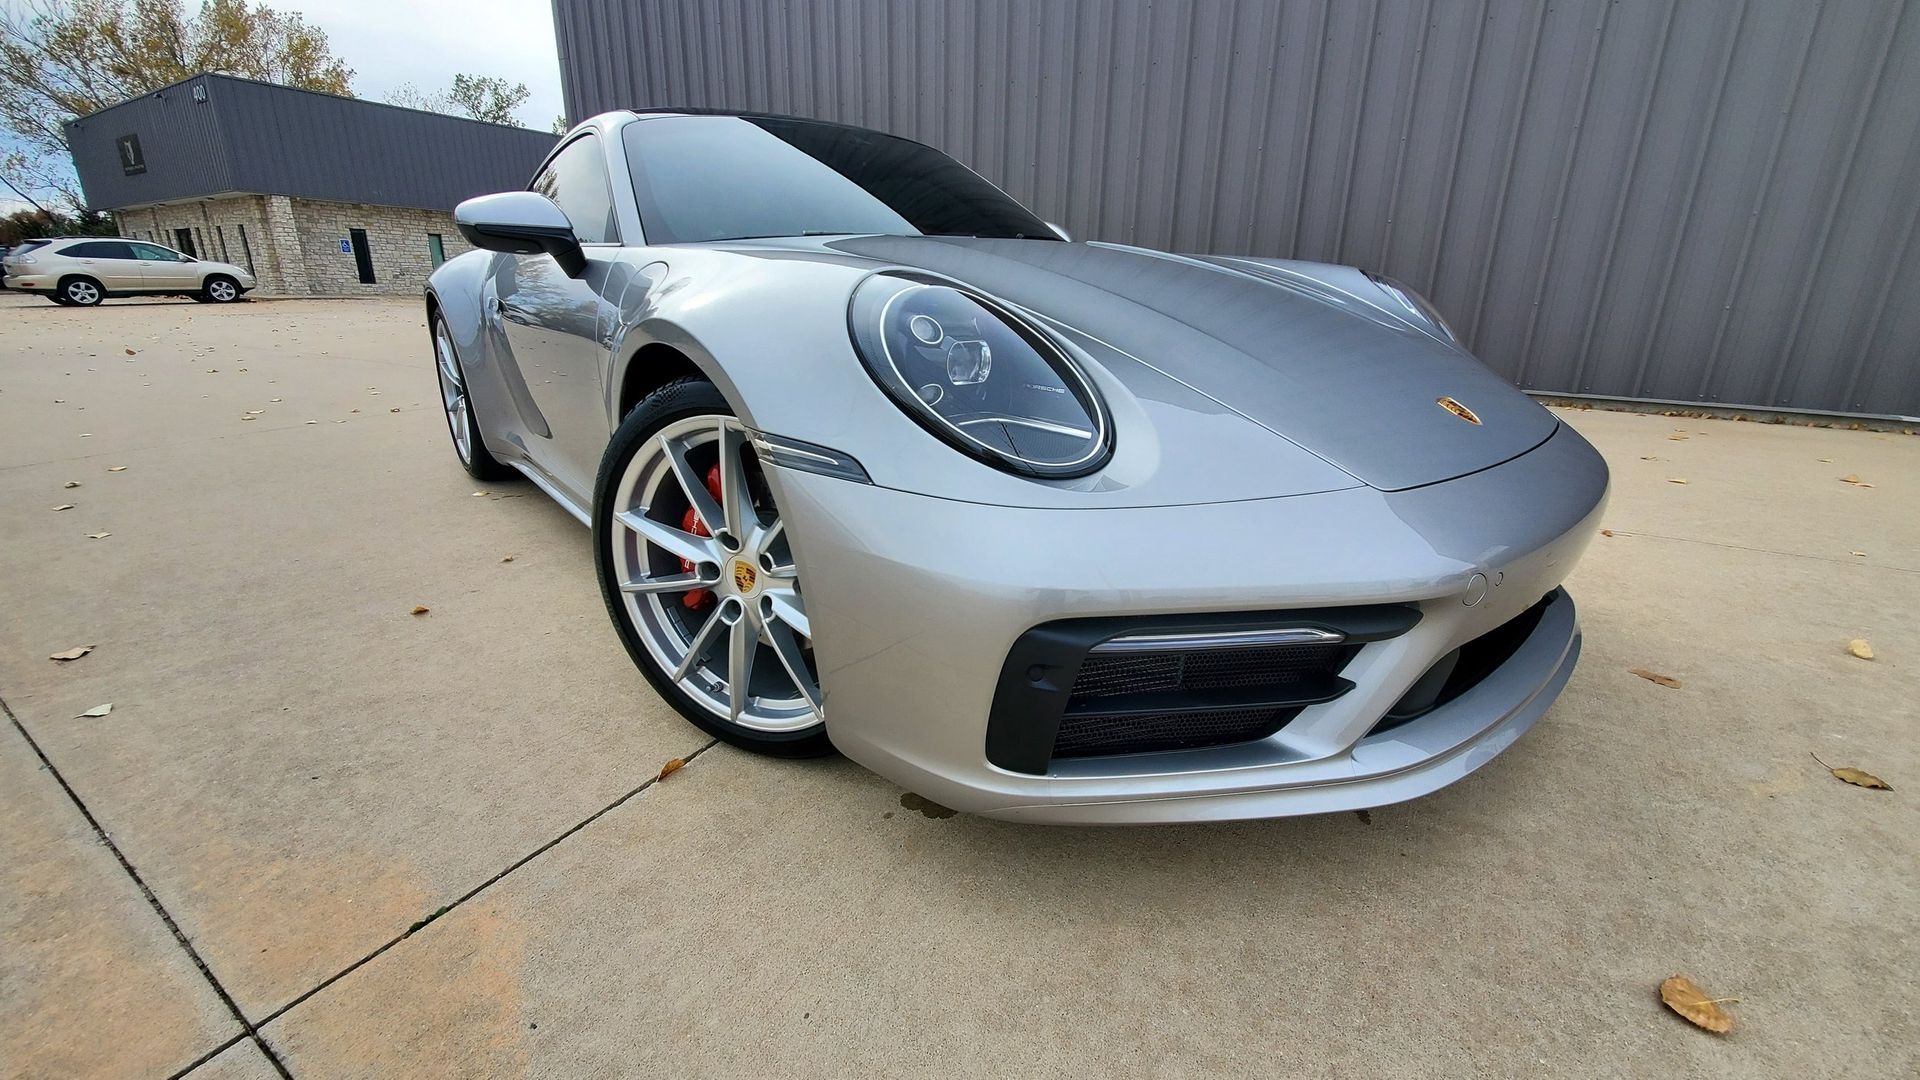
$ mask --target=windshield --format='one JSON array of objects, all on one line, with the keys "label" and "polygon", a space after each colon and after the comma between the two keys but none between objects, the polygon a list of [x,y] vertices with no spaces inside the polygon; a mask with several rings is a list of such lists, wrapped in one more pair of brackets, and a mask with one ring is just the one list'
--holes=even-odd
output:
[{"label": "windshield", "polygon": [[672,116],[641,120],[624,128],[624,141],[642,225],[649,243],[679,243],[767,237],[846,234],[951,235],[1058,240],[1046,224],[994,186],[943,153],[914,142],[866,130],[801,120],[724,116]]}]

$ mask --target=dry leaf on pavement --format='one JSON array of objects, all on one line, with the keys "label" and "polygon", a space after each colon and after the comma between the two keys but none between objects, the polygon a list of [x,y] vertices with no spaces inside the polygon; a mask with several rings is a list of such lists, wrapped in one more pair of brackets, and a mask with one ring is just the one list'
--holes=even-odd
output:
[{"label": "dry leaf on pavement", "polygon": [[514,562],[515,556],[510,554],[501,558],[500,562],[505,563],[509,563]]},{"label": "dry leaf on pavement", "polygon": [[50,654],[49,659],[56,661],[69,661],[76,660],[86,655],[96,647],[92,644],[87,644],[62,651]]},{"label": "dry leaf on pavement", "polygon": [[137,355],[136,350],[129,348],[124,349],[126,355],[131,356]]},{"label": "dry leaf on pavement", "polygon": [[1671,484],[1685,485],[1689,482],[1686,479],[1670,478],[1666,481]]},{"label": "dry leaf on pavement", "polygon": [[110,703],[106,703],[95,707],[75,716],[74,718],[101,717],[108,715],[112,710],[114,706]]},{"label": "dry leaf on pavement", "polygon": [[666,762],[662,767],[656,779],[663,780],[669,775],[684,767],[686,764],[685,760],[681,758],[673,758]]},{"label": "dry leaf on pavement", "polygon": [[1688,435],[1680,433],[1673,434],[1670,434],[1667,438],[1672,441],[1685,441],[1689,439]]},{"label": "dry leaf on pavement", "polygon": [[1684,976],[1675,975],[1663,981],[1659,989],[1661,1000],[1672,1010],[1696,1026],[1716,1034],[1726,1034],[1733,1027],[1733,1018],[1721,1005],[1738,999],[1713,999],[1696,984]]},{"label": "dry leaf on pavement", "polygon": [[67,481],[63,486],[67,489],[73,489],[81,486],[80,482],[76,481]]},{"label": "dry leaf on pavement", "polygon": [[119,472],[126,471],[128,467],[126,466],[112,466],[106,470],[110,472]]},{"label": "dry leaf on pavement", "polygon": [[1816,754],[1812,756],[1822,767],[1826,768],[1836,778],[1853,785],[1871,789],[1892,791],[1890,784],[1871,774],[1854,767],[1842,767],[1836,768],[1829,765]]},{"label": "dry leaf on pavement", "polygon": [[1629,669],[1630,673],[1664,687],[1676,689],[1681,688],[1682,684],[1679,680],[1641,668]]},{"label": "dry leaf on pavement", "polygon": [[426,605],[416,605],[409,613],[415,616],[420,616],[428,614],[430,610]]},{"label": "dry leaf on pavement", "polygon": [[1614,534],[1612,530],[1608,529],[1601,529],[1601,535],[1605,537],[1612,537]]},{"label": "dry leaf on pavement", "polygon": [[73,509],[76,504],[60,504],[51,508],[53,512],[58,512]]},{"label": "dry leaf on pavement", "polygon": [[1847,646],[1850,654],[1860,659],[1869,660],[1874,659],[1874,654],[1869,642],[1864,639],[1852,639]]},{"label": "dry leaf on pavement", "polygon": [[1849,553],[1856,557],[1866,557],[1866,551],[1854,550]]},{"label": "dry leaf on pavement", "polygon": [[93,539],[103,539],[113,535],[109,532],[101,531],[103,532],[91,533],[87,534],[87,537]]}]

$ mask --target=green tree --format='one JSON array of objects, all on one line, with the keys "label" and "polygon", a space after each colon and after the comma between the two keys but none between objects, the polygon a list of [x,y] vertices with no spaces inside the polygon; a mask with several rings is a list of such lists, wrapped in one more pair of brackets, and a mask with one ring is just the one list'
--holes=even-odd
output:
[{"label": "green tree", "polygon": [[0,12],[0,125],[13,147],[0,162],[0,169],[34,189],[53,189],[75,207],[81,204],[62,128],[63,122],[205,72],[218,72],[343,95],[350,93],[353,71],[333,55],[325,33],[299,16],[242,0],[206,0],[192,13],[184,0],[29,0]]},{"label": "green tree", "polygon": [[520,126],[516,111],[531,95],[525,83],[510,83],[502,78],[463,74],[454,75],[451,87],[446,91],[424,92],[412,83],[403,84],[388,95],[387,102],[405,107],[459,116],[492,123]]}]

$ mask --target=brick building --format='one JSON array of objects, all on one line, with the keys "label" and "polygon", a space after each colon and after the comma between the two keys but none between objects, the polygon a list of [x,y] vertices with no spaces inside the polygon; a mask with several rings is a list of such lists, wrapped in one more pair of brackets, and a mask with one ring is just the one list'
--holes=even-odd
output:
[{"label": "brick building", "polygon": [[110,211],[124,236],[157,242],[191,254],[249,268],[266,294],[304,295],[418,292],[435,265],[467,249],[450,217],[454,204],[473,195],[523,188],[557,138],[550,134],[214,74],[204,74],[69,122],[65,131],[90,208]]}]

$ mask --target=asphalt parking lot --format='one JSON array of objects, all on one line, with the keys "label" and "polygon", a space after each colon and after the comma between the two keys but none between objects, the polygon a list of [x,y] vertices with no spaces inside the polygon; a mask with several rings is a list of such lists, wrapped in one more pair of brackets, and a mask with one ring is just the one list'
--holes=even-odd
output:
[{"label": "asphalt parking lot", "polygon": [[[773,762],[712,745],[653,696],[614,638],[593,579],[587,532],[524,481],[475,486],[451,456],[418,305],[408,301],[111,304],[81,311],[7,295],[0,308],[0,844],[0,1075],[274,1076],[269,1050],[292,1076],[495,1075],[1913,1075],[1920,1070],[1920,622],[1920,437],[1595,411],[1562,411],[1613,463],[1608,529],[1569,584],[1586,624],[1586,652],[1564,698],[1513,750],[1449,790],[1372,813],[1206,827],[1065,830],[922,814],[892,785],[844,761]],[[1738,1003],[1731,1036],[1696,1031],[1660,1006],[1654,988],[1677,972]],[[1884,777],[1891,793],[1839,783],[1812,756]]]}]

